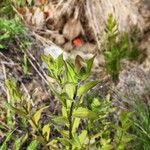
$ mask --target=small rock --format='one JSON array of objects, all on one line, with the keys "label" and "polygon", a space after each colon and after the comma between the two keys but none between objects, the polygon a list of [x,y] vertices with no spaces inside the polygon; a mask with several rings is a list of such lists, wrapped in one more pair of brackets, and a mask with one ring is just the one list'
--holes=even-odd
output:
[{"label": "small rock", "polygon": [[63,53],[64,54],[64,58],[65,58],[69,57],[67,55],[67,53],[66,53],[59,47],[55,45],[50,45],[52,46],[47,46],[44,50],[44,54],[46,55],[50,55],[55,59],[60,55]]},{"label": "small rock", "polygon": [[128,99],[132,99],[136,97],[143,97],[143,95],[148,95],[148,94],[150,91],[149,85],[150,83],[150,77],[148,73],[144,71],[141,67],[136,67],[132,68],[125,70],[122,71],[119,76],[119,82],[117,86],[117,89],[122,96],[127,98]]}]

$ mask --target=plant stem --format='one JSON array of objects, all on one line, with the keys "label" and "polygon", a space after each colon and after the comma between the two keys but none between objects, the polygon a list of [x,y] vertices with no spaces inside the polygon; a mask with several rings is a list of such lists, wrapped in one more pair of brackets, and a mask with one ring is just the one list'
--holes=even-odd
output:
[{"label": "plant stem", "polygon": [[[9,109],[7,109],[7,113],[6,117],[7,119],[7,123],[9,126],[10,127],[14,128],[13,127],[13,115],[11,114],[11,110]],[[11,97],[9,92],[8,87],[6,89],[7,101],[10,105],[11,103]],[[4,75],[5,83],[6,85],[7,80],[6,69],[4,64],[2,64],[3,73]]]},{"label": "plant stem", "polygon": [[[71,103],[71,104],[69,116],[69,139],[72,140],[72,116],[74,104],[74,102]],[[72,144],[70,142],[69,146],[69,150],[72,150]]]},{"label": "plant stem", "polygon": [[[47,145],[47,140],[46,142],[45,138],[42,133],[39,129],[35,122],[32,118],[32,116],[30,119],[32,123],[33,123],[36,128],[36,129],[40,136],[42,140],[42,143],[40,140],[39,142],[43,145],[46,150],[50,150],[50,149]],[[26,108],[26,107],[23,106],[23,107],[27,114],[30,114]]]},{"label": "plant stem", "polygon": [[[72,118],[73,110],[76,98],[77,94],[77,90],[78,86],[77,87],[76,85],[74,94],[73,98],[73,102],[71,104],[70,110],[68,118],[69,122],[69,139],[72,140],[72,136],[73,138],[72,133]],[[72,145],[70,142],[69,146],[69,150],[72,150]]]},{"label": "plant stem", "polygon": [[121,143],[123,135],[125,134],[123,133],[125,132],[121,131],[121,136],[120,136],[118,144],[117,143],[117,148],[115,149],[118,149]]}]

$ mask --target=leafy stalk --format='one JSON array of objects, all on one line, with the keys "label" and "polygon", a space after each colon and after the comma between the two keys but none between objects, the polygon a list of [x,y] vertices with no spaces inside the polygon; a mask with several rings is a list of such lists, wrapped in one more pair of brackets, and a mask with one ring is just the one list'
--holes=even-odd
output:
[{"label": "leafy stalk", "polygon": [[[75,92],[73,98],[73,102],[71,104],[70,110],[68,118],[69,122],[69,139],[72,140],[72,136],[73,138],[72,133],[72,124],[73,120],[72,116],[75,102],[76,101],[77,93],[78,86],[75,87]],[[72,150],[72,145],[70,142],[69,149]]]},{"label": "leafy stalk", "polygon": [[[43,132],[39,130],[38,126],[35,122],[35,121],[31,116],[30,119],[33,125],[35,126],[36,130],[39,134],[42,139],[42,143],[40,140],[39,142],[41,142],[41,144],[46,148],[44,149],[49,150],[49,147],[47,146],[47,142],[45,138],[42,133]],[[30,114],[30,112],[25,108],[27,107],[23,107],[26,112],[26,114]]]}]

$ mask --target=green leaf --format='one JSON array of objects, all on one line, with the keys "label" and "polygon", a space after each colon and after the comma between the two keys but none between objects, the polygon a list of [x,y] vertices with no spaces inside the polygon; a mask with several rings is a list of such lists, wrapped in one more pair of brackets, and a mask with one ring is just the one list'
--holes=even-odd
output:
[{"label": "green leaf", "polygon": [[38,125],[38,122],[40,118],[42,113],[44,110],[45,109],[49,107],[50,106],[46,106],[40,109],[34,114],[33,119],[34,120],[36,125]]},{"label": "green leaf", "polygon": [[68,114],[68,110],[70,110],[72,103],[72,101],[70,100],[66,100],[66,104],[67,112]]},{"label": "green leaf", "polygon": [[69,124],[68,119],[64,116],[55,116],[57,117],[53,117],[52,119],[56,124],[61,125],[65,125]]},{"label": "green leaf", "polygon": [[82,145],[81,144],[78,136],[77,133],[74,133],[73,136],[73,140],[71,142],[73,146],[73,149],[78,150],[79,148],[80,150]]},{"label": "green leaf", "polygon": [[29,137],[28,133],[27,133],[23,136],[22,137],[22,143],[24,143]]},{"label": "green leaf", "polygon": [[16,101],[20,102],[21,101],[23,96],[22,95],[20,92],[20,91],[17,86],[17,84],[15,80],[16,79],[12,79],[10,80],[6,80],[5,83],[7,89],[8,89],[10,96],[12,104],[13,103]]},{"label": "green leaf", "polygon": [[42,53],[41,58],[47,66],[47,68],[50,72],[52,76],[52,71],[56,70],[55,69],[54,64],[54,58],[53,60],[52,56],[48,55],[48,56],[43,54]]},{"label": "green leaf", "polygon": [[27,121],[29,122],[32,128],[33,132],[38,131],[38,129],[34,122],[31,120]]},{"label": "green leaf", "polygon": [[67,130],[58,130],[61,135],[66,138],[69,138],[69,131]]},{"label": "green leaf", "polygon": [[86,108],[80,107],[78,109],[73,112],[73,117],[82,118],[89,119],[87,118],[93,119],[97,117],[97,114],[93,112]]},{"label": "green leaf", "polygon": [[[68,96],[69,99],[67,100],[73,100],[74,95],[76,88],[76,84],[72,82],[73,83],[68,82],[70,83],[67,83],[64,85],[63,92],[67,94],[65,95],[69,95]],[[66,98],[67,98],[68,97],[66,97]]]},{"label": "green leaf", "polygon": [[66,80],[69,82],[77,83],[75,82],[77,82],[76,77],[75,69],[73,65],[74,64],[69,63],[71,62],[64,61],[66,70],[66,74],[67,78]]},{"label": "green leaf", "polygon": [[91,81],[83,85],[78,89],[77,96],[80,96],[86,93],[100,82],[101,81]]},{"label": "green leaf", "polygon": [[107,25],[106,25],[109,32],[114,32],[112,31],[116,30],[117,24],[116,26],[116,21],[113,16],[114,15],[110,14],[107,21],[108,22]]},{"label": "green leaf", "polygon": [[38,136],[35,135],[35,139],[37,142],[38,145],[39,143],[43,145],[44,146],[44,150],[49,150],[47,146],[47,141],[45,141],[45,139],[41,136],[40,135]]},{"label": "green leaf", "polygon": [[5,141],[0,148],[2,150],[7,150],[7,146]]},{"label": "green leaf", "polygon": [[12,135],[15,130],[8,132],[6,136],[6,138],[2,144],[2,146],[0,148],[2,150],[7,150],[7,146],[6,143],[11,139]]},{"label": "green leaf", "polygon": [[50,126],[51,125],[48,124],[44,125],[44,126],[42,130],[42,133],[44,137],[45,137],[47,141],[49,141],[50,131]]},{"label": "green leaf", "polygon": [[63,117],[67,117],[66,118],[68,117],[67,112],[67,108],[63,106],[62,109],[62,113]]},{"label": "green leaf", "polygon": [[29,117],[23,110],[20,109],[22,108],[19,109],[12,106],[11,104],[7,103],[6,102],[6,107],[7,107],[12,111],[16,112],[18,114],[22,117],[26,118],[30,118]]},{"label": "green leaf", "polygon": [[4,47],[1,43],[0,45],[0,49],[3,49]]},{"label": "green leaf", "polygon": [[29,145],[27,148],[27,150],[37,150],[38,145],[38,141],[37,140],[33,140]]},{"label": "green leaf", "polygon": [[53,69],[52,73],[53,73],[55,78],[58,80],[60,80],[59,76],[60,76],[63,69],[64,64],[63,55],[62,53],[61,55],[59,55],[54,61],[54,62],[53,66],[54,64]]},{"label": "green leaf", "polygon": [[32,0],[28,0],[28,2],[29,6],[33,6],[34,1]]},{"label": "green leaf", "polygon": [[111,144],[111,140],[109,139],[101,139],[101,146],[102,144],[101,150],[112,150],[113,148]]},{"label": "green leaf", "polygon": [[73,122],[72,131],[72,133],[75,133],[79,126],[80,122],[80,118],[75,118]]},{"label": "green leaf", "polygon": [[54,139],[52,140],[48,143],[47,142],[47,146],[52,146],[54,150],[57,150],[58,148],[58,144],[57,146],[58,140]]},{"label": "green leaf", "polygon": [[66,106],[66,100],[69,100],[70,98],[68,94],[66,92],[62,91],[62,92],[59,96],[59,100],[64,107]]},{"label": "green leaf", "polygon": [[123,128],[127,129],[126,130],[133,124],[130,118],[131,118],[131,117],[133,113],[134,112],[128,112],[122,111],[120,115],[120,120]]},{"label": "green leaf", "polygon": [[9,33],[8,32],[4,33],[0,38],[0,41],[9,39],[10,37]]},{"label": "green leaf", "polygon": [[94,60],[96,56],[95,54],[93,57],[86,61],[87,67],[86,72],[87,70],[87,77],[90,73],[93,65]]},{"label": "green leaf", "polygon": [[65,147],[67,147],[71,144],[70,143],[69,139],[65,138],[57,138],[59,142],[60,141]]},{"label": "green leaf", "polygon": [[23,144],[22,140],[23,136],[19,137],[21,138],[16,139],[13,147],[14,147],[14,150],[20,150],[21,145]]},{"label": "green leaf", "polygon": [[92,110],[96,110],[100,108],[101,103],[99,99],[97,98],[93,98],[93,100],[91,104],[91,106]]},{"label": "green leaf", "polygon": [[[64,64],[63,55],[62,53],[61,56],[60,54],[56,60],[55,60],[57,67],[58,72],[60,73],[60,71],[61,71]],[[59,74],[58,73],[58,75],[59,75]]]},{"label": "green leaf", "polygon": [[63,69],[64,64],[63,55],[62,53],[61,55],[59,55],[55,60],[50,54],[49,56],[45,55],[42,55],[41,57],[44,62],[47,66],[48,71],[49,70],[51,77],[52,77],[56,80],[60,82],[61,82],[59,76],[60,76]]},{"label": "green leaf", "polygon": [[79,139],[81,144],[85,144],[84,143],[87,138],[87,130],[82,130],[81,134],[79,135]]},{"label": "green leaf", "polygon": [[94,59],[96,55],[93,56],[93,57],[85,61],[86,64],[85,67],[82,67],[79,74],[78,73],[78,78],[82,80],[82,81],[86,80],[89,76],[91,72],[92,67],[93,65]]}]

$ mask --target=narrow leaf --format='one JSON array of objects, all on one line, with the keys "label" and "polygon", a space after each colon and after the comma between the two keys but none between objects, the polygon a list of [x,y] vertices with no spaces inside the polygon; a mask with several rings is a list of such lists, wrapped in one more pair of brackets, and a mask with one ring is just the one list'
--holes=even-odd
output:
[{"label": "narrow leaf", "polygon": [[79,139],[81,144],[85,144],[84,143],[87,137],[87,130],[83,130],[81,134],[79,135]]},{"label": "narrow leaf", "polygon": [[62,116],[57,116],[59,117],[53,117],[52,119],[56,124],[60,125],[64,125],[69,124],[68,119],[66,117]]},{"label": "narrow leaf", "polygon": [[6,103],[6,107],[7,107],[12,111],[16,112],[18,114],[22,117],[28,118],[27,114],[22,110],[14,107],[10,104],[8,103]]},{"label": "narrow leaf", "polygon": [[86,73],[83,74],[82,80],[84,80],[88,78],[91,72],[92,67],[93,65],[94,59],[96,55],[94,55],[94,56],[86,61],[86,67],[87,65],[86,69]]},{"label": "narrow leaf", "polygon": [[86,93],[100,82],[101,81],[96,81],[98,80],[94,81],[91,81],[81,86],[78,90],[77,95],[80,96],[84,94],[85,93]]},{"label": "narrow leaf", "polygon": [[65,84],[63,90],[65,91],[63,92],[67,94],[65,95],[68,95],[68,99],[72,100],[76,89],[75,90],[76,84],[74,83],[69,83],[71,82]]},{"label": "narrow leaf", "polygon": [[15,130],[14,130],[10,132],[6,135],[6,138],[2,144],[2,146],[0,148],[2,150],[6,150],[7,148],[7,147],[6,143],[11,139],[12,135]]},{"label": "narrow leaf", "polygon": [[69,138],[69,131],[67,130],[58,130],[61,135],[66,138]]},{"label": "narrow leaf", "polygon": [[73,122],[72,132],[75,133],[79,126],[80,122],[80,118],[75,118]]},{"label": "narrow leaf", "polygon": [[50,106],[45,106],[47,107],[44,107],[40,109],[34,114],[33,118],[34,120],[36,125],[38,125],[38,122],[40,118],[42,113],[44,110],[45,109],[49,107]]},{"label": "narrow leaf", "polygon": [[84,119],[88,118],[92,118],[90,119],[95,118],[96,118],[97,114],[86,108],[80,107],[78,109],[73,112],[73,117],[82,118],[86,118]]},{"label": "narrow leaf", "polygon": [[48,124],[44,125],[44,126],[42,130],[42,134],[44,135],[45,138],[46,136],[46,140],[49,141],[50,131],[50,126],[51,125]]},{"label": "narrow leaf", "polygon": [[73,82],[76,83],[75,74],[76,76],[75,70],[73,65],[69,62],[64,61],[65,63],[66,73],[67,79],[69,82]]},{"label": "narrow leaf", "polygon": [[38,142],[37,140],[33,140],[29,145],[27,148],[27,150],[37,150]]},{"label": "narrow leaf", "polygon": [[14,145],[14,150],[20,150],[20,148],[23,143],[22,142],[22,138],[24,137],[19,137],[21,138],[16,139]]}]

